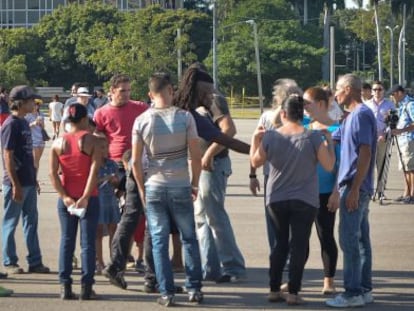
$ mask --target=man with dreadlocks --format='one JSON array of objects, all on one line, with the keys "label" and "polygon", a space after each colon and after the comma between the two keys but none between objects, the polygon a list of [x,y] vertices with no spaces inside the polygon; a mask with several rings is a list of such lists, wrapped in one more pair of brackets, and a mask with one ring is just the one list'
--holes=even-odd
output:
[{"label": "man with dreadlocks", "polygon": [[[200,177],[198,197],[195,203],[195,218],[200,246],[204,280],[214,280],[219,283],[237,281],[246,277],[246,272],[244,259],[237,245],[228,214],[225,209],[224,204],[227,180],[231,173],[231,163],[228,153],[228,149],[217,143],[205,140],[202,144],[203,151],[202,170]],[[222,133],[232,137],[236,134],[236,129],[230,114],[227,103],[223,95],[216,93],[211,76],[198,65],[193,65],[186,71],[176,96],[175,104],[186,110],[195,110],[202,115],[208,116]]]}]

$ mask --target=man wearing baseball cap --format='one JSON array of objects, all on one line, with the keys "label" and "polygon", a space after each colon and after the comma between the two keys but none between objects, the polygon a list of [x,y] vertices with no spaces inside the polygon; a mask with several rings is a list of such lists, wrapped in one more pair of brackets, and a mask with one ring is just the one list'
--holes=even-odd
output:
[{"label": "man wearing baseball cap", "polygon": [[414,203],[414,155],[414,98],[409,96],[401,85],[394,85],[391,90],[392,95],[398,107],[399,120],[395,129],[391,130],[393,135],[398,135],[397,138],[401,153],[401,165],[405,175],[406,185],[403,195],[395,200],[407,204]]},{"label": "man wearing baseball cap", "polygon": [[3,247],[2,251],[3,263],[7,272],[13,274],[18,274],[23,273],[23,269],[18,265],[18,257],[16,253],[16,245],[14,235],[21,213],[22,214],[24,237],[28,250],[27,260],[29,273],[49,273],[49,268],[43,265],[37,232],[38,220],[36,184],[36,172],[34,164],[31,131],[29,125],[23,117],[28,113],[33,111],[34,105],[34,100],[37,96],[32,88],[24,85],[13,87],[9,95],[10,116],[6,119],[1,128],[1,144],[4,169],[3,185],[4,205],[4,213],[2,227],[2,243]]}]

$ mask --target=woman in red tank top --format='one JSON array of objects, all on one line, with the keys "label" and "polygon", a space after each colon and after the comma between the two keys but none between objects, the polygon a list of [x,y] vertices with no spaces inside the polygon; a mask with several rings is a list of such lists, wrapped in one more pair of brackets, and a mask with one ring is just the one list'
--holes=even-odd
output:
[{"label": "woman in red tank top", "polygon": [[[61,236],[59,256],[59,278],[61,285],[61,299],[72,299],[76,298],[72,291],[72,258],[74,253],[78,223],[80,224],[81,257],[82,261],[81,293],[79,299],[86,300],[93,299],[95,294],[92,289],[94,281],[96,252],[95,242],[99,213],[99,204],[97,194],[97,178],[102,159],[102,140],[88,132],[89,121],[86,108],[80,104],[74,104],[69,107],[69,114],[68,119],[71,124],[71,130],[53,142],[50,158],[50,176],[52,184],[58,193],[58,213],[61,226]],[[81,210],[85,208],[85,212],[82,216]]]}]

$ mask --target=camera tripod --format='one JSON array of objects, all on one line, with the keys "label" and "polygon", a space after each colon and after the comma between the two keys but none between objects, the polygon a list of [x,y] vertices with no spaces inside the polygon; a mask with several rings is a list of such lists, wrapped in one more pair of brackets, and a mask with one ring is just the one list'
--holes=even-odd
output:
[{"label": "camera tripod", "polygon": [[[377,186],[374,194],[372,198],[374,202],[378,196],[380,206],[383,204],[384,196],[384,192],[386,188],[387,181],[392,153],[392,149],[395,143],[397,148],[399,160],[404,174],[404,178],[407,186],[409,188],[409,182],[406,175],[407,172],[404,164],[402,160],[402,155],[400,147],[398,141],[397,137],[391,133],[391,128],[387,126],[385,140],[386,141],[385,154],[383,162],[378,173],[377,180]],[[408,188],[409,194],[410,190]]]}]

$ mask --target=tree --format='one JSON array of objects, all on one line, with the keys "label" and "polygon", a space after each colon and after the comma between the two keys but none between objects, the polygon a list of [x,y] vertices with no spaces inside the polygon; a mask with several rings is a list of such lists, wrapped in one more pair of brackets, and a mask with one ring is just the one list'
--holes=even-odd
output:
[{"label": "tree", "polygon": [[[180,46],[184,65],[197,61],[202,61],[207,55],[210,49],[211,27],[211,22],[206,14],[188,10],[165,10],[156,5],[134,12],[124,13],[123,20],[115,31],[111,25],[95,24],[87,32],[87,39],[78,45],[78,53],[83,62],[91,64],[96,72],[100,76],[108,78],[115,73],[127,73],[134,81],[133,86],[133,97],[145,98],[148,91],[147,84],[148,77],[155,71],[167,71],[172,74],[177,72],[177,50]],[[176,41],[177,28],[181,29],[181,38],[179,42]]]},{"label": "tree", "polygon": [[399,38],[398,47],[398,56],[399,78],[399,84],[406,85],[406,76],[405,67],[406,69],[405,58],[406,60],[405,53],[406,30],[407,24],[407,15],[408,13],[408,18],[412,16],[414,12],[414,5],[412,1],[408,0],[391,0],[391,10],[394,17],[402,16],[402,25]]},{"label": "tree", "polygon": [[31,29],[18,28],[16,29],[0,29],[0,75],[2,84],[6,84],[13,85],[25,83],[35,85],[45,83],[39,77],[44,73],[45,69],[43,61],[44,57],[44,52],[42,48],[43,44],[36,32]]},{"label": "tree", "polygon": [[[108,25],[107,29],[116,29],[118,24],[122,21],[122,13],[111,5],[103,5],[102,2],[88,2],[81,4],[74,3],[66,6],[62,6],[55,10],[50,14],[43,17],[39,23],[34,28],[44,42],[44,48],[47,54],[47,58],[45,59],[46,71],[43,75],[44,79],[48,79],[51,85],[63,86],[68,87],[75,81],[83,82],[87,82],[93,85],[98,85],[102,83],[102,79],[96,74],[92,64],[86,61],[84,56],[79,54],[78,48],[85,41],[89,41],[88,34],[88,30],[98,25]],[[101,42],[95,42],[91,44],[101,44]]]},{"label": "tree", "polygon": [[380,1],[381,0],[371,0],[369,1],[370,5],[374,7],[374,15],[376,28],[377,44],[377,51],[378,71],[378,78],[381,82],[383,79],[382,64],[382,60],[381,33],[381,29],[379,16],[378,11],[378,5]]},{"label": "tree", "polygon": [[[321,57],[325,50],[319,46],[322,38],[320,30],[316,25],[310,24],[306,28],[302,27],[299,17],[289,4],[281,0],[256,0],[253,6],[250,1],[242,1],[236,6],[226,20],[222,22],[219,28],[220,40],[218,47],[218,76],[223,90],[229,93],[232,87],[237,87],[237,92],[241,94],[241,88],[245,87],[248,94],[257,94],[256,66],[252,28],[245,21],[253,18],[258,26],[258,31],[262,72],[263,88],[266,98],[271,98],[271,88],[273,81],[279,78],[288,77],[295,79],[302,85],[310,85],[321,79],[320,72]],[[206,62],[210,67],[212,62],[210,56]]]}]

